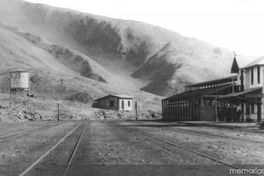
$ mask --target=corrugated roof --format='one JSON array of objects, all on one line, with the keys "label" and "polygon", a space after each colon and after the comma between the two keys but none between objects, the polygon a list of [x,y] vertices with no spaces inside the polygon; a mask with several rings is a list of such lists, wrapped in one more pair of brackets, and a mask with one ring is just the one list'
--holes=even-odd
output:
[{"label": "corrugated roof", "polygon": [[132,96],[126,95],[111,95],[114,96],[121,98],[134,98]]},{"label": "corrugated roof", "polygon": [[211,88],[209,88],[197,90],[192,90],[183,92],[183,93],[172,96],[165,99],[163,100],[173,100],[180,99],[188,97],[201,97],[205,95],[211,95],[223,90],[227,89],[233,86],[231,85],[224,85],[226,86],[222,86]]},{"label": "corrugated roof", "polygon": [[111,96],[113,97],[124,98],[131,99],[134,97],[127,95],[114,95],[110,94],[110,95],[105,96],[97,99],[93,101],[97,101]]},{"label": "corrugated roof", "polygon": [[245,90],[241,92],[237,92],[224,95],[219,96],[219,98],[229,98],[236,97],[250,93],[254,92],[258,90],[262,90],[262,87],[255,87],[257,88],[253,88]]},{"label": "corrugated roof", "polygon": [[256,65],[264,65],[264,56],[262,56],[258,58],[244,67],[244,68],[248,68]]},{"label": "corrugated roof", "polygon": [[184,87],[195,87],[206,86],[210,85],[219,84],[230,82],[234,81],[232,80],[236,81],[237,80],[237,76],[235,75],[236,76],[231,76],[218,79],[207,81],[194,84],[192,84]]}]

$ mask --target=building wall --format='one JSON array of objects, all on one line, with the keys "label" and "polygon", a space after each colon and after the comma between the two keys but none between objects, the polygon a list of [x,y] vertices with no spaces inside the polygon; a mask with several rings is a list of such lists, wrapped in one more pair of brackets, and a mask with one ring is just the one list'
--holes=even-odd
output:
[{"label": "building wall", "polygon": [[128,99],[120,98],[119,101],[119,110],[126,110],[130,111],[133,110],[133,103],[132,99]]},{"label": "building wall", "polygon": [[215,107],[211,105],[204,105],[203,107],[202,105],[201,111],[201,115],[199,120],[204,121],[213,121],[217,120],[215,118]]},{"label": "building wall", "polygon": [[27,72],[12,72],[11,74],[10,72],[11,80],[11,87],[12,89],[15,88],[28,89],[29,87],[29,73]]},{"label": "building wall", "polygon": [[[245,71],[245,75],[244,79],[245,89],[253,88],[263,86],[264,84],[264,66],[259,66],[260,68],[260,83],[258,83],[258,75],[257,70],[258,66],[253,66],[255,67],[247,68]],[[251,81],[251,69],[253,69],[253,74],[254,80],[252,85]]]},{"label": "building wall", "polygon": [[[257,72],[258,66],[251,67],[253,68],[253,72],[254,80],[252,85],[251,81],[251,68],[247,68],[245,71],[244,81],[245,89],[245,90],[247,89],[259,87],[264,87],[264,66],[260,65],[260,83],[258,83],[258,74]],[[249,118],[255,121],[257,121],[257,105],[253,105],[255,106],[254,109],[255,110],[253,114],[251,110],[251,107],[250,109],[250,113]],[[261,119],[264,119],[264,98],[262,98],[261,101],[262,102],[261,109]],[[244,110],[245,108],[244,116],[246,120],[246,104],[244,104]],[[262,94],[264,94],[264,89],[262,89]]]},{"label": "building wall", "polygon": [[98,100],[98,107],[104,109],[115,110],[119,110],[119,102],[117,97],[105,97],[105,98]]},{"label": "building wall", "polygon": [[[257,105],[254,105],[254,112],[252,112],[252,110],[251,105],[246,105],[248,104],[244,103],[244,118],[245,122],[248,117],[250,120],[251,120],[256,122],[257,120]],[[247,112],[247,106],[249,106],[249,115]]]},{"label": "building wall", "polygon": [[[99,100],[98,101],[98,108],[106,109],[111,110],[125,110],[129,111],[133,110],[133,103],[132,99],[122,98],[120,98],[112,96],[108,96],[108,97],[103,98]],[[123,105],[122,107],[122,103],[123,101]]]}]

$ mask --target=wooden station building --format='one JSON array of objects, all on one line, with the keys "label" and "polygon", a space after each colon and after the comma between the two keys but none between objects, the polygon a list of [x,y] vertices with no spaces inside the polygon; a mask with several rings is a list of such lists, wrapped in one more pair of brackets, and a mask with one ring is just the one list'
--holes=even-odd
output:
[{"label": "wooden station building", "polygon": [[162,100],[162,112],[163,120],[172,121],[214,121],[237,122],[247,122],[260,121],[264,119],[263,93],[264,79],[264,57],[260,57],[245,67],[239,69],[238,65],[235,57],[231,70],[232,75],[228,77],[223,78],[199,83],[186,86],[185,91]]}]

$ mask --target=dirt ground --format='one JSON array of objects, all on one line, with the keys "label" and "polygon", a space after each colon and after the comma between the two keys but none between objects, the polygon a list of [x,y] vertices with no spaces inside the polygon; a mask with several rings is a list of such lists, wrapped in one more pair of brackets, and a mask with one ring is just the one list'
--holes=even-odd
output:
[{"label": "dirt ground", "polygon": [[[6,125],[1,124],[0,130],[1,132],[0,137],[4,136],[11,133],[21,133],[25,130],[34,129],[23,136],[6,138],[5,140],[0,140],[0,158],[1,156],[0,165],[0,175],[17,175],[17,172],[19,172],[26,166],[36,159],[59,139],[78,122],[67,122],[59,123],[55,121],[50,121],[46,122],[40,121],[32,122],[5,124]],[[46,128],[39,129],[41,126]]]},{"label": "dirt ground", "polygon": [[[261,164],[264,162],[264,134],[262,131],[254,132],[243,129],[225,129],[210,127],[195,127],[174,123],[169,123],[157,121],[89,120],[83,121],[83,124],[52,152],[27,173],[27,175],[62,175],[70,158],[82,131],[85,130],[68,171],[66,175],[125,175],[162,175],[229,175],[229,167],[193,153],[141,135],[136,132],[141,132],[151,136],[159,137],[167,141],[170,141],[177,145],[202,153],[230,164],[245,168],[257,167],[262,170]],[[18,138],[14,137],[8,138],[0,142],[0,152],[1,156],[0,169],[0,175],[17,175],[23,171],[28,167],[77,125],[80,121],[66,121],[62,122],[48,121],[36,121],[16,124],[12,123],[0,123],[0,137],[12,133],[16,133],[21,131],[44,126],[48,128],[35,130],[28,134]]]},{"label": "dirt ground", "polygon": [[[256,165],[260,164],[264,162],[264,131],[252,132],[246,129],[225,129],[210,127],[196,127],[192,126],[180,125],[176,123],[167,123],[145,122],[147,121],[138,123],[140,122],[133,123],[134,127],[138,128],[142,130],[146,131],[154,136],[158,136],[169,139],[181,145],[201,152],[217,158],[228,163],[236,165]],[[126,122],[122,122],[123,125],[127,125],[131,126],[131,123]]]}]

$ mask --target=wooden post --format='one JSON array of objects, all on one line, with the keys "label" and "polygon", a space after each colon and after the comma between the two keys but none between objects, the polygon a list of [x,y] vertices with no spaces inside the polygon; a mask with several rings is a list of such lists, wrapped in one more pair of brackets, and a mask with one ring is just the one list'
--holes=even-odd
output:
[{"label": "wooden post", "polygon": [[179,119],[179,102],[180,101],[176,100],[175,105],[175,121],[178,121]]},{"label": "wooden post", "polygon": [[192,102],[190,98],[189,100],[189,109],[190,113],[189,111],[190,120],[194,121],[193,120],[192,109]]},{"label": "wooden post", "polygon": [[174,99],[173,104],[173,120],[175,120],[176,112],[176,101]]},{"label": "wooden post", "polygon": [[261,103],[257,103],[257,122],[261,122]]},{"label": "wooden post", "polygon": [[231,113],[231,119],[230,117],[231,122],[234,122],[234,116],[233,103],[231,103],[231,110],[230,115]]},{"label": "wooden post", "polygon": [[12,76],[10,72],[10,76],[9,89],[9,97],[10,97],[9,101],[9,105],[10,109],[12,105],[11,98],[12,100],[11,89],[11,77],[12,79],[11,75]]},{"label": "wooden post", "polygon": [[138,120],[138,113],[137,100],[135,103],[135,119]]},{"label": "wooden post", "polygon": [[215,99],[215,118],[216,122],[219,122],[218,113],[218,101],[216,96]]},{"label": "wooden post", "polygon": [[242,110],[241,117],[241,121],[244,122],[244,115],[245,117],[244,113],[245,113],[244,107],[244,103],[241,103],[241,112]]},{"label": "wooden post", "polygon": [[181,99],[180,101],[180,116],[179,117],[181,122],[183,119],[183,103]]},{"label": "wooden post", "polygon": [[205,116],[204,111],[204,101],[202,96],[200,99],[200,112],[199,113],[200,119],[205,119],[204,114]]},{"label": "wooden post", "polygon": [[162,118],[164,121],[164,105],[165,101],[163,99],[162,101]]},{"label": "wooden post", "polygon": [[59,80],[61,81],[61,100],[63,100],[63,79]]},{"label": "wooden post", "polygon": [[60,104],[61,103],[57,102],[57,107],[58,113],[57,120],[60,121]]}]

